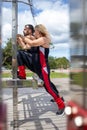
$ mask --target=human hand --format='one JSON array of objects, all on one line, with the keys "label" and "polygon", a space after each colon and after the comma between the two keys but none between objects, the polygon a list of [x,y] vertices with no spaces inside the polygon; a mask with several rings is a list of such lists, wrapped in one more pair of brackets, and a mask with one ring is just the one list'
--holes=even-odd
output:
[{"label": "human hand", "polygon": [[23,42],[22,38],[19,36],[17,36],[17,44],[21,44],[19,43]]},{"label": "human hand", "polygon": [[17,33],[17,37],[22,37],[24,35],[18,34]]}]

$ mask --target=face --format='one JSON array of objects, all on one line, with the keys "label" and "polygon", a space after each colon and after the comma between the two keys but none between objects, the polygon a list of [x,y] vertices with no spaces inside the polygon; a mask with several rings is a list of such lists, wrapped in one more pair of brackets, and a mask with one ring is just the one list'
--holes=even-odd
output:
[{"label": "face", "polygon": [[41,36],[40,32],[36,29],[35,28],[35,33],[34,34],[35,38],[37,38],[41,37]]},{"label": "face", "polygon": [[23,32],[24,36],[26,36],[32,34],[31,28],[30,30],[29,27],[25,26]]}]

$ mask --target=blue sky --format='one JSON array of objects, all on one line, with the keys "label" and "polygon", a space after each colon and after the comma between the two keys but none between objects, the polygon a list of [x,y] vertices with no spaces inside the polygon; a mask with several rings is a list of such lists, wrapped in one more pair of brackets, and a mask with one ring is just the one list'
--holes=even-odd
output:
[{"label": "blue sky", "polygon": [[[62,57],[64,56],[68,58],[69,59],[69,25],[69,11],[68,0],[32,0],[33,2],[33,10],[35,18],[35,22],[34,21],[31,14],[30,7],[27,5],[20,3],[18,5],[18,33],[22,33],[23,28],[25,24],[29,23],[35,25],[36,22],[37,24],[41,23],[45,25],[47,28],[51,36],[53,45],[55,47],[50,49],[50,55],[56,57]],[[11,37],[12,33],[12,14],[12,4],[7,2],[3,4],[3,44],[5,47],[5,43],[7,39]],[[22,0],[23,2],[27,2],[27,0]],[[8,16],[10,17],[7,17]]]}]

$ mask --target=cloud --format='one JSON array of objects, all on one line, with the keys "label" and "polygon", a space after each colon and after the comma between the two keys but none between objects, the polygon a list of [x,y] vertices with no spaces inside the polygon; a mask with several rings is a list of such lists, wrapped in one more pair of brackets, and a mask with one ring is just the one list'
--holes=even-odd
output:
[{"label": "cloud", "polygon": [[[41,23],[45,25],[47,28],[52,38],[52,42],[56,45],[60,44],[60,42],[62,47],[62,43],[63,45],[64,43],[68,45],[69,37],[69,19],[68,4],[65,4],[60,1],[62,0],[33,0],[33,10],[37,24]],[[3,41],[6,41],[6,39],[10,38],[12,33],[11,28],[12,30],[12,10],[11,8],[3,7]],[[29,11],[27,6],[24,11],[24,6],[22,11],[22,7],[19,3],[19,6],[21,6],[21,9],[19,9],[18,18],[18,33],[22,33],[23,29],[25,24],[29,23],[34,25],[34,21],[32,17],[30,9]],[[5,44],[4,42],[3,44]]]},{"label": "cloud", "polygon": [[69,44],[65,43],[61,44],[60,42],[60,44],[56,44],[54,45],[54,49],[59,49],[57,48],[61,49],[60,48],[62,49],[63,48],[67,49],[65,48],[69,48]]},{"label": "cloud", "polygon": [[[63,41],[66,41],[66,39],[68,43],[69,33],[69,18],[68,5],[66,4],[62,4],[60,0],[53,3],[51,0],[51,2],[48,0],[48,2],[45,0],[40,1],[38,0],[35,5],[36,6],[38,7],[36,8],[43,10],[40,13],[39,12],[35,18],[37,22],[37,23],[41,23],[45,25],[50,33],[52,37],[52,40],[53,42],[58,44],[59,42],[60,44],[60,38],[61,40],[61,44],[63,39]],[[42,6],[39,6],[40,5]],[[48,5],[50,6],[47,6]]]},{"label": "cloud", "polygon": [[[3,17],[2,22],[2,34],[3,38],[2,36],[3,44],[5,44],[5,43],[7,40],[7,39],[11,37],[12,28],[11,23],[12,16],[11,11],[11,9],[9,8],[3,8],[2,13],[2,19]],[[4,46],[5,45],[3,45],[3,46]]]},{"label": "cloud", "polygon": [[18,32],[21,33],[22,33],[24,26],[24,25],[29,24],[33,24],[34,26],[34,22],[30,11],[23,11],[25,12],[20,12],[18,15]]},{"label": "cloud", "polygon": [[50,49],[50,53],[49,54],[50,56],[59,57],[68,57],[66,58],[70,59],[70,49],[68,48],[70,48],[69,44],[65,43],[61,44],[61,43],[57,44],[54,44],[54,47]]},{"label": "cloud", "polygon": [[[12,36],[12,8],[11,7],[9,8],[3,7],[2,14],[2,34],[3,46],[5,46],[7,39],[11,38]],[[22,33],[25,23],[26,24],[30,23],[34,25],[34,23],[30,10],[28,11],[24,10],[26,11],[20,12],[18,14],[18,33]]]}]

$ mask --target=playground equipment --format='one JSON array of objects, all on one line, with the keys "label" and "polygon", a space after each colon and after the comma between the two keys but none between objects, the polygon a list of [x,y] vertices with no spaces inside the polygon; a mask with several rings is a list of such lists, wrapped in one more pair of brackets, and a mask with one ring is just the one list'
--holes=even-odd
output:
[{"label": "playground equipment", "polygon": [[[28,82],[28,84],[33,86],[37,86],[36,82],[34,81],[36,80],[31,79],[33,80],[27,80],[29,81],[25,80],[26,81],[22,80],[17,80],[17,53],[16,38],[17,33],[18,27],[17,29],[18,25],[18,2],[24,3],[25,4],[29,4],[27,5],[31,6],[30,0],[28,0],[28,2],[21,1],[15,0],[3,0],[3,2],[12,2],[12,77],[13,75],[12,79],[6,80],[3,81],[5,86],[8,88],[10,87],[13,88],[13,130],[18,129],[18,88],[21,87],[26,87],[25,82]],[[0,88],[0,96],[2,95],[2,85]],[[1,22],[0,24],[0,40],[1,38]],[[0,59],[0,75],[1,73],[1,57]],[[0,2],[0,18],[1,16],[1,6],[2,6]],[[0,58],[1,56],[1,43],[0,45]],[[5,128],[6,129],[2,129],[0,126],[0,130],[8,130]],[[0,84],[2,83],[1,78],[0,76]],[[2,99],[2,97],[0,97],[0,99]],[[4,110],[4,109],[5,108],[1,109]],[[1,108],[1,104],[0,106]]]},{"label": "playground equipment", "polygon": [[[86,44],[87,38],[87,13],[86,9],[87,4],[87,0],[79,0],[77,1],[71,0],[69,1],[70,11],[70,47],[71,63],[70,82],[70,86],[72,97],[71,101],[68,104],[65,110],[65,111],[67,115],[67,130],[87,130],[87,42]],[[17,61],[16,56],[17,52],[16,41],[17,28],[18,22],[17,24],[18,6],[18,2],[22,2],[22,3],[30,5],[31,8],[32,4],[31,5],[30,0],[28,0],[28,3],[22,1],[14,0],[3,0],[3,2],[12,2],[12,56],[12,67],[13,79],[6,81],[5,82],[6,85],[13,88],[13,130],[18,130],[18,88],[22,86],[25,87],[24,82],[26,82],[27,81],[17,80],[17,73],[16,75],[17,69]],[[0,100],[2,104],[2,85],[1,76],[0,79]],[[0,130],[5,130],[7,129],[3,129],[2,125],[0,124],[1,126],[0,125]],[[0,24],[0,40],[1,38],[1,22]],[[34,84],[35,86],[34,81],[29,81],[27,82],[32,82],[32,86]],[[1,61],[0,62],[0,75],[1,73]],[[1,45],[0,47],[0,56],[1,54]],[[0,118],[0,123],[1,123],[2,122]],[[1,14],[1,10],[0,9],[0,14]],[[1,8],[1,4],[0,2],[0,6]],[[0,109],[3,110],[5,109]]]}]

